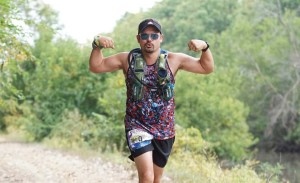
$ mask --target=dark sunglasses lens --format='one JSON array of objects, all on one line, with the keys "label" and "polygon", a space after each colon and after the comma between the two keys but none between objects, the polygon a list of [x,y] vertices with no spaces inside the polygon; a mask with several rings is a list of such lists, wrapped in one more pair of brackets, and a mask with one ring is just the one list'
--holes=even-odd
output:
[{"label": "dark sunglasses lens", "polygon": [[144,33],[142,34],[140,34],[141,39],[143,40],[147,40],[149,37],[149,35]]},{"label": "dark sunglasses lens", "polygon": [[157,34],[151,34],[151,39],[154,40],[158,39],[159,35]]},{"label": "dark sunglasses lens", "polygon": [[152,40],[155,40],[159,38],[159,35],[157,34],[152,33],[154,34],[149,34],[143,33],[141,34],[140,35],[141,39],[143,40],[147,40],[149,37],[150,36]]}]

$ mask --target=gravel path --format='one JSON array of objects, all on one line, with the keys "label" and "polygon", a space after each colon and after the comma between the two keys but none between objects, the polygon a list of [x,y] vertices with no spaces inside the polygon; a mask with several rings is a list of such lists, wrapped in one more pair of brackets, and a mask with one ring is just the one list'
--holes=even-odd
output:
[{"label": "gravel path", "polygon": [[8,141],[0,137],[0,183],[17,183],[21,182],[24,183],[120,183],[129,183],[138,182],[134,170],[125,168],[119,165],[113,164],[102,160],[98,157],[83,158],[79,156],[65,152],[60,151],[47,148],[40,144],[31,144]]}]

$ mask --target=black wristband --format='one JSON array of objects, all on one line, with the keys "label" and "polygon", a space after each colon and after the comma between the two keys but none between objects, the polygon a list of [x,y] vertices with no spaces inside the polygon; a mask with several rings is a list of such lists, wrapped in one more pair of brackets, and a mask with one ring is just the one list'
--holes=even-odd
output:
[{"label": "black wristband", "polygon": [[205,42],[207,45],[207,47],[203,49],[202,48],[202,52],[206,52],[208,50],[209,46],[209,45],[205,40]]},{"label": "black wristband", "polygon": [[93,49],[98,48],[101,50],[103,47],[104,49],[104,47],[100,45],[101,46],[97,46],[96,41],[95,43],[95,39],[92,43],[92,47]]}]

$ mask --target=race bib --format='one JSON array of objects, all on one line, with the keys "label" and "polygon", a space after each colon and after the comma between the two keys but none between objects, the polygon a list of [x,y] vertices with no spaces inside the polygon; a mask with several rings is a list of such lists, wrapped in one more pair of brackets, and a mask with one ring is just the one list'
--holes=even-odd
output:
[{"label": "race bib", "polygon": [[138,129],[133,129],[127,133],[127,137],[129,144],[130,149],[133,151],[143,147],[151,143],[151,141],[153,138],[154,137],[150,134],[142,130]]}]

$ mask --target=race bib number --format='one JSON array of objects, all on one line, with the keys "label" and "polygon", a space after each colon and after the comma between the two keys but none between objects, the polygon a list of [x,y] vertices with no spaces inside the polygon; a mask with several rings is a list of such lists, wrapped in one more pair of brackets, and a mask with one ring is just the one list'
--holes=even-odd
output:
[{"label": "race bib number", "polygon": [[153,138],[154,137],[150,134],[142,130],[139,129],[135,129],[128,132],[127,135],[128,140],[130,149],[134,151],[135,150],[145,146],[151,143],[151,141]]}]

